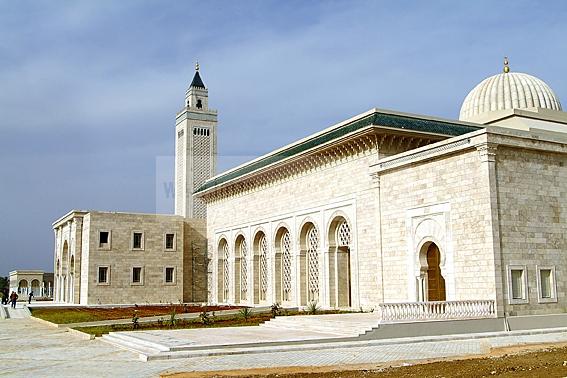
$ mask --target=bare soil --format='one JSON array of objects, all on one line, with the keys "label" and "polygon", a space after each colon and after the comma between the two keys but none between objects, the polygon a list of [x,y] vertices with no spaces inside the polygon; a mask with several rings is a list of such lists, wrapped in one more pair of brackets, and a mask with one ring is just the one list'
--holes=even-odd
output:
[{"label": "bare soil", "polygon": [[567,377],[567,344],[540,344],[538,345],[528,345],[494,349],[488,354],[481,357],[458,359],[447,359],[432,361],[421,361],[412,365],[402,362],[383,364],[349,366],[299,367],[240,370],[213,372],[175,373],[161,375],[165,377],[186,378],[202,377],[213,378],[243,377],[262,378],[350,378],[385,377],[389,378],[428,377],[542,377],[550,378],[555,377]]},{"label": "bare soil", "polygon": [[177,314],[202,312],[204,311],[209,312],[243,308],[239,306],[188,306],[177,305],[143,305],[123,307],[106,307],[102,308],[84,307],[74,307],[64,308],[60,307],[40,308],[36,308],[32,309],[32,315],[45,320],[60,324],[105,320],[124,319],[132,318],[135,310],[138,317],[165,316],[170,315],[174,309]]}]

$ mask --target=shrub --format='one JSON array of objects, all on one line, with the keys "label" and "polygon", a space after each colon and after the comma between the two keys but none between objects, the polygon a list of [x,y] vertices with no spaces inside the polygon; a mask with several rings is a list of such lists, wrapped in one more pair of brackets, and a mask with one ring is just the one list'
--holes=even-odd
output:
[{"label": "shrub", "polygon": [[169,324],[168,324],[171,328],[175,327],[175,326],[177,322],[176,316],[176,314],[177,316],[175,307],[172,307],[170,314]]},{"label": "shrub", "polygon": [[132,326],[134,330],[139,328],[139,318],[137,310],[134,310],[132,318]]},{"label": "shrub", "polygon": [[248,307],[243,307],[239,312],[239,314],[244,321],[248,321],[249,319],[252,315],[252,310]]},{"label": "shrub", "polygon": [[280,315],[281,309],[281,307],[279,303],[276,302],[272,304],[271,309],[272,318],[275,318],[276,316]]},{"label": "shrub", "polygon": [[314,315],[318,313],[320,309],[320,308],[317,301],[310,301],[307,306],[306,308],[306,312],[310,315]]},{"label": "shrub", "polygon": [[206,311],[204,311],[199,314],[199,317],[201,321],[204,325],[208,325],[212,324],[213,320],[211,317],[211,315]]}]

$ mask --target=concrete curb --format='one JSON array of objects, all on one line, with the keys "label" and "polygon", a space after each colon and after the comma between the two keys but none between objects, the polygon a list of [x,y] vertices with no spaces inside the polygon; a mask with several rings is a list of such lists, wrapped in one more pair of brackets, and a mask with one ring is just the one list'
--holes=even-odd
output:
[{"label": "concrete curb", "polygon": [[35,317],[33,315],[29,317],[35,321],[36,321],[45,325],[47,325],[54,328],[62,328],[60,327],[64,325],[61,325],[47,321],[43,319]]},{"label": "concrete curb", "polygon": [[9,317],[8,313],[4,305],[0,305],[0,319],[8,319]]},{"label": "concrete curb", "polygon": [[67,332],[71,333],[71,334],[84,340],[93,340],[95,339],[95,335],[90,334],[77,330],[71,328],[67,328]]},{"label": "concrete curb", "polygon": [[451,335],[399,338],[393,339],[321,343],[273,346],[243,347],[239,348],[236,344],[233,348],[212,348],[208,350],[176,351],[172,352],[158,353],[150,355],[139,353],[139,360],[144,361],[161,360],[228,355],[251,354],[259,354],[279,352],[318,350],[323,350],[353,347],[365,347],[385,345],[400,345],[433,342],[475,340],[497,337],[505,337],[524,336],[557,333],[567,333],[567,328],[554,328],[552,329],[544,329],[521,331],[509,331]]}]

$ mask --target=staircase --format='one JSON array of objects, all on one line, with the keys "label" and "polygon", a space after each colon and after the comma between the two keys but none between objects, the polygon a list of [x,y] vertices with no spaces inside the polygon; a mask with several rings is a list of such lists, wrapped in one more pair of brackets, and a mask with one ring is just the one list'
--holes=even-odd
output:
[{"label": "staircase", "polygon": [[306,315],[298,316],[279,316],[271,320],[260,325],[260,327],[268,328],[285,332],[285,330],[317,332],[334,335],[337,337],[356,337],[369,331],[378,326],[380,322],[379,315],[372,313],[351,313],[349,314]]}]

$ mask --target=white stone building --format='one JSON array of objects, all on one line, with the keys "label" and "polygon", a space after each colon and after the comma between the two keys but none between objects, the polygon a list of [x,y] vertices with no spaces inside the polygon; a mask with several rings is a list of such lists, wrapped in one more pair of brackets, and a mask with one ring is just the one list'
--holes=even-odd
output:
[{"label": "white stone building", "polygon": [[206,203],[209,263],[209,301],[257,306],[278,302],[286,306],[304,306],[313,301],[324,307],[377,309],[399,313],[415,311],[418,302],[425,306],[444,306],[440,311],[473,311],[496,316],[565,312],[567,306],[567,116],[550,87],[532,75],[510,72],[506,61],[504,72],[484,80],[465,97],[459,121],[373,109],[211,178],[197,190],[196,196]]},{"label": "white stone building", "polygon": [[53,294],[53,273],[49,273],[39,270],[15,270],[10,272],[9,273],[9,293],[16,292],[20,297],[20,299],[27,299],[27,297],[32,291],[35,298],[52,298]]},{"label": "white stone building", "polygon": [[198,65],[194,77],[187,91],[184,106],[176,116],[175,139],[175,215],[146,214],[73,210],[53,223],[55,237],[54,264],[55,279],[54,298],[56,302],[86,305],[97,304],[207,302],[205,206],[199,199],[193,200],[192,192],[214,174],[216,165],[216,138],[217,112],[208,108],[208,92],[200,76]]}]

